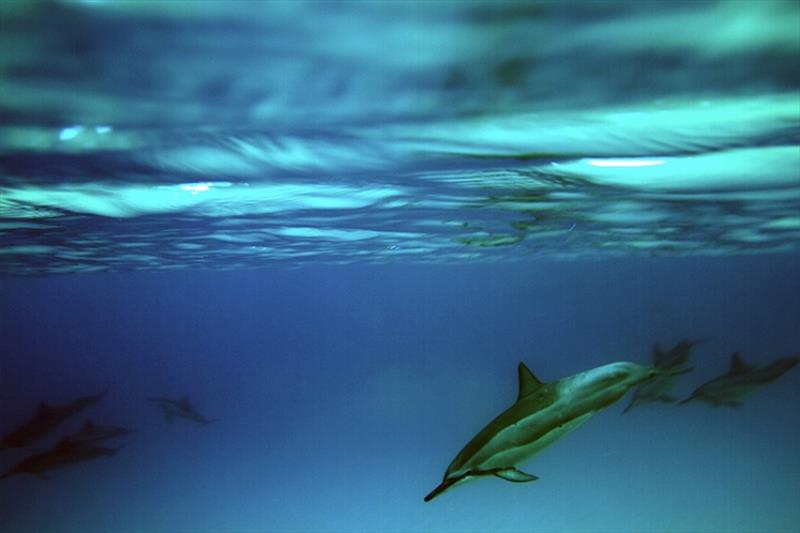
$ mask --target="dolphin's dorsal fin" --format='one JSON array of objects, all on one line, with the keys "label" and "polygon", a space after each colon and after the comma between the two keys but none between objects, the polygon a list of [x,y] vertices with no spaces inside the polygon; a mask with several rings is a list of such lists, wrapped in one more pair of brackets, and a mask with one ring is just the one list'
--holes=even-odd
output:
[{"label": "dolphin's dorsal fin", "polygon": [[731,363],[730,367],[729,374],[740,374],[749,372],[751,369],[740,357],[739,352],[735,352],[731,357]]},{"label": "dolphin's dorsal fin", "polygon": [[524,362],[520,362],[518,368],[518,379],[519,387],[517,400],[529,395],[537,390],[542,386],[542,382],[528,369]]}]

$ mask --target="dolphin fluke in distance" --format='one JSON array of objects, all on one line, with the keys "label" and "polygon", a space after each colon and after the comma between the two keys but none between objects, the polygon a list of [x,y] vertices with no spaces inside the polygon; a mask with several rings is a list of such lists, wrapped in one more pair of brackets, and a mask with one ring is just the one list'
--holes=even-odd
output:
[{"label": "dolphin fluke in distance", "polygon": [[149,400],[155,403],[162,411],[164,415],[166,423],[172,423],[174,417],[183,418],[202,425],[207,425],[216,420],[206,418],[197,411],[185,396],[179,400],[176,400],[162,397],[158,398],[149,398]]},{"label": "dolphin fluke in distance", "polygon": [[513,482],[535,481],[537,477],[518,469],[517,465],[539,452],[581,425],[597,412],[615,403],[631,388],[659,375],[658,369],[627,362],[617,362],[599,367],[549,383],[542,383],[521,361],[518,367],[518,395],[515,403],[484,427],[458,454],[448,467],[441,483],[424,498],[426,503],[448,489],[470,479],[482,476],[494,476]]},{"label": "dolphin fluke in distance", "polygon": [[776,380],[793,368],[800,361],[800,357],[790,357],[778,359],[767,365],[759,367],[749,365],[743,361],[737,351],[732,356],[728,372],[701,385],[687,398],[679,403],[683,404],[695,400],[705,401],[716,407],[720,406],[739,407],[744,396]]},{"label": "dolphin fluke in distance", "polygon": [[2,445],[6,448],[20,448],[25,447],[49,433],[70,417],[86,409],[104,397],[108,393],[108,388],[98,394],[79,397],[69,403],[59,406],[50,406],[40,403],[31,419],[2,439]]},{"label": "dolphin fluke in distance", "polygon": [[23,473],[31,474],[43,480],[49,479],[47,472],[74,464],[99,458],[112,456],[121,448],[112,448],[82,445],[74,443],[68,439],[64,439],[51,449],[41,453],[33,455],[21,461],[0,477],[2,479]]},{"label": "dolphin fluke in distance", "polygon": [[688,365],[692,348],[703,341],[694,341],[683,339],[666,352],[662,351],[658,343],[653,345],[653,364],[661,371],[660,375],[636,388],[630,402],[622,412],[624,414],[634,407],[650,402],[677,403],[678,399],[670,395],[669,392],[679,375],[687,373],[692,370]]}]

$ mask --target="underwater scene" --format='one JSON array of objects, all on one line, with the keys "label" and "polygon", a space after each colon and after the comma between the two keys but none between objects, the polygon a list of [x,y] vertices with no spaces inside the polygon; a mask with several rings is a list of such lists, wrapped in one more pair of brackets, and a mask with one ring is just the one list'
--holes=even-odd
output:
[{"label": "underwater scene", "polygon": [[0,528],[1,532],[800,532],[800,124],[800,4],[796,0],[372,1],[11,0],[0,3]]}]

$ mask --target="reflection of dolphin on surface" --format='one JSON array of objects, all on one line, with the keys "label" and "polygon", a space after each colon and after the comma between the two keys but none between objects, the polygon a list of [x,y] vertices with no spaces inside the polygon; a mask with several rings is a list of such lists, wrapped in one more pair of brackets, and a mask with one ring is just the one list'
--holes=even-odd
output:
[{"label": "reflection of dolphin on surface", "polygon": [[61,468],[77,463],[91,460],[96,458],[113,456],[120,448],[113,448],[79,445],[72,442],[68,439],[64,439],[51,449],[41,453],[33,455],[23,460],[0,477],[2,479],[18,474],[28,473],[34,475],[40,479],[45,480],[50,478],[46,475],[48,471]]},{"label": "reflection of dolphin on surface", "polygon": [[135,431],[133,430],[116,426],[103,426],[94,424],[91,420],[87,419],[79,432],[68,437],[67,440],[73,444],[82,446],[99,443],[108,440],[124,436]]},{"label": "reflection of dolphin on surface", "polygon": [[429,501],[449,488],[475,477],[493,475],[512,482],[536,481],[536,476],[518,470],[515,466],[534,455],[579,426],[600,410],[618,401],[631,388],[661,374],[661,370],[626,362],[618,362],[599,367],[550,383],[541,383],[521,361],[518,367],[519,390],[516,402],[487,425],[462,449],[448,467],[442,482],[424,498]]},{"label": "reflection of dolphin on surface", "polygon": [[27,422],[3,438],[0,442],[1,447],[12,448],[26,447],[36,440],[44,436],[57,427],[68,418],[84,410],[104,397],[108,389],[98,394],[80,397],[67,404],[60,406],[49,406],[43,403],[39,404],[33,417]]},{"label": "reflection of dolphin on surface", "polygon": [[800,361],[799,357],[780,358],[767,365],[760,367],[751,366],[742,361],[737,352],[732,355],[730,367],[727,373],[709,381],[699,387],[687,398],[679,403],[683,404],[693,400],[703,400],[717,407],[721,405],[732,407],[740,407],[742,397],[765,385],[774,381],[790,370]]},{"label": "reflection of dolphin on surface", "polygon": [[184,397],[179,400],[175,400],[167,398],[150,398],[149,400],[157,404],[161,409],[165,417],[165,423],[172,423],[174,417],[180,417],[197,423],[202,425],[206,425],[214,421],[203,416],[192,406],[187,397]]},{"label": "reflection of dolphin on surface", "polygon": [[664,373],[641,385],[636,389],[629,404],[621,413],[626,413],[632,408],[644,403],[653,402],[677,403],[678,399],[669,395],[668,392],[679,375],[693,370],[687,366],[692,348],[701,341],[682,340],[667,352],[663,352],[657,342],[653,347],[653,360],[655,367],[665,372]]}]

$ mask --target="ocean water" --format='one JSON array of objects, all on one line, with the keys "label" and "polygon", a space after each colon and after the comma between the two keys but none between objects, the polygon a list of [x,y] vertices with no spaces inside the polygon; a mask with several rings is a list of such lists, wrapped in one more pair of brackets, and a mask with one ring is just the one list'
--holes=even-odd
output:
[{"label": "ocean water", "polygon": [[[423,503],[463,445],[517,398],[517,365],[521,360],[545,383],[621,360],[650,366],[655,343],[666,350],[685,339],[699,341],[669,394],[682,401],[702,384],[729,372],[734,352],[752,369],[800,354],[800,4],[794,1],[494,2],[144,2],[108,1],[0,2],[0,440],[0,476],[30,456],[56,451],[63,460],[88,449],[106,456],[45,470],[46,480],[24,472],[0,479],[0,532],[516,531],[567,532],[800,532],[800,371],[796,367],[731,404],[645,402],[623,414],[635,391],[599,411],[584,425],[518,467],[540,479],[520,484],[485,475]],[[104,393],[20,447],[9,436],[43,410]],[[75,445],[87,421],[134,430],[127,435]],[[185,398],[210,424],[171,415],[151,400]]]}]

